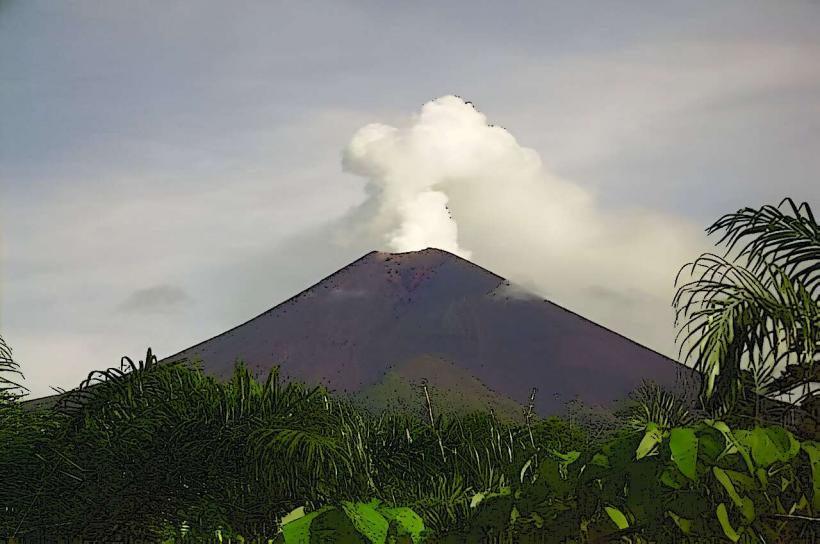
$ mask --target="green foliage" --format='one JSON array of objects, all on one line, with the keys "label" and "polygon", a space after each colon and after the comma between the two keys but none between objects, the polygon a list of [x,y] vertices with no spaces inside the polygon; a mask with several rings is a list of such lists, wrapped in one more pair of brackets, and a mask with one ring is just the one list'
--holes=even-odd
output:
[{"label": "green foliage", "polygon": [[629,424],[635,429],[644,430],[650,423],[663,430],[668,430],[674,427],[686,426],[694,419],[690,411],[691,403],[681,395],[665,389],[656,384],[645,382],[630,396],[628,404],[624,411]]},{"label": "green foliage", "polygon": [[648,456],[657,454],[658,448],[664,436],[664,432],[655,424],[651,422],[647,424],[644,435],[639,444],[636,450],[636,459],[641,459]]},{"label": "green foliage", "polygon": [[[0,435],[16,437],[0,444],[0,465],[15,475],[0,482],[0,534],[49,538],[56,530],[60,536],[107,540],[128,536],[149,540],[193,541],[254,535],[273,539],[283,516],[302,506],[315,513],[325,505],[337,505],[342,513],[364,537],[377,538],[384,529],[367,529],[367,497],[382,500],[377,510],[400,541],[403,535],[418,542],[423,528],[440,534],[467,524],[473,513],[469,502],[477,492],[496,493],[521,477],[524,464],[550,454],[555,467],[566,469],[570,460],[549,453],[569,446],[579,448],[588,441],[581,431],[559,419],[533,420],[531,426],[498,422],[491,413],[438,417],[432,426],[416,418],[395,414],[373,415],[329,395],[323,389],[281,383],[275,370],[261,383],[240,363],[227,382],[217,382],[186,362],[158,364],[150,349],[142,362],[124,358],[119,367],[94,372],[76,389],[63,396],[53,409],[27,412],[14,403],[15,425],[4,423]],[[26,467],[25,472],[14,472],[13,467]]]},{"label": "green foliage", "polygon": [[1,335],[0,337],[0,403],[6,403],[13,401],[22,396],[27,390],[19,381],[23,376],[18,363],[12,358],[12,351]]},{"label": "green foliage", "polygon": [[[504,493],[476,497],[472,503],[477,512],[470,527],[458,534],[467,542],[479,535],[493,535],[517,542],[539,542],[547,533],[553,542],[676,542],[686,538],[706,542],[720,534],[735,542],[808,542],[817,537],[817,444],[808,441],[801,444],[787,431],[779,427],[762,427],[733,431],[722,422],[706,421],[694,425],[662,431],[652,424],[644,432],[625,431],[599,448],[580,455],[560,455],[539,465],[535,478],[523,478]],[[561,470],[562,459],[572,460]],[[816,468],[809,479],[809,466]]]},{"label": "green foliage", "polygon": [[283,518],[282,534],[283,533],[282,539],[287,544],[309,543],[311,536],[311,525],[314,519],[326,512],[334,508],[327,506],[305,515],[303,506],[298,509],[303,514],[300,516],[296,516],[295,519],[289,519]]},{"label": "green foliage", "polygon": [[669,437],[669,444],[671,455],[670,459],[680,471],[683,475],[692,480],[696,480],[697,476],[696,467],[699,441],[694,429],[676,427],[671,430]]},{"label": "green foliage", "polygon": [[813,486],[813,509],[820,511],[820,443],[813,441],[808,441],[801,444],[801,448],[805,452],[809,459],[811,470]]},{"label": "green foliage", "polygon": [[411,509],[406,507],[395,507],[379,506],[378,512],[387,519],[391,527],[395,527],[396,536],[397,540],[404,537],[409,537],[413,544],[418,544],[422,542],[424,538],[425,530],[424,523],[421,517]]},{"label": "green foliage", "polygon": [[409,508],[384,506],[377,499],[366,503],[345,501],[339,506],[326,506],[308,514],[299,516],[282,524],[282,534],[279,540],[286,544],[294,544],[337,543],[342,544],[360,542],[368,544],[382,544],[395,543],[418,544],[423,541],[424,529],[423,520]]},{"label": "green foliage", "polygon": [[51,526],[60,527],[61,534],[108,540],[123,533],[150,540],[164,533],[166,527],[187,526],[190,537],[209,535],[219,526],[228,534],[276,534],[276,518],[305,501],[324,502],[344,488],[342,499],[364,487],[354,473],[340,425],[340,414],[327,408],[321,390],[281,384],[275,371],[264,384],[256,381],[245,367],[239,365],[230,381],[221,384],[185,364],[158,364],[150,352],[138,365],[124,357],[121,367],[93,373],[79,388],[64,397],[49,417],[56,427],[44,451],[33,451],[43,469],[33,471],[43,491],[12,518],[33,530],[42,531]]},{"label": "green foliage", "polygon": [[614,507],[606,506],[605,511],[610,518],[620,531],[629,527],[629,523],[625,515],[621,511]]},{"label": "green foliage", "polygon": [[[703,396],[708,407],[716,414],[727,414],[751,398],[755,403],[753,416],[760,413],[759,396],[789,392],[814,380],[817,376],[816,363],[820,358],[820,227],[806,202],[798,207],[788,198],[786,209],[764,206],[758,210],[746,208],[724,216],[706,230],[710,233],[723,233],[718,243],[727,245],[726,256],[705,254],[681,270],[690,272],[690,278],[680,285],[673,302],[680,324],[681,351],[705,376]],[[811,393],[801,396],[798,402],[807,402],[814,397]],[[781,372],[790,379],[777,378],[777,373]],[[725,258],[735,251],[733,259]]]},{"label": "green foliage", "polygon": [[795,516],[817,517],[808,499],[816,496],[815,484],[806,478],[809,459],[798,456],[800,445],[790,433],[779,427],[771,427],[732,431],[718,422],[704,422],[691,427],[673,429],[662,437],[657,455],[639,459],[637,446],[634,456],[627,457],[629,440],[625,437],[621,444],[611,444],[606,453],[609,468],[591,464],[579,477],[579,494],[591,495],[578,501],[589,506],[581,515],[591,526],[596,521],[596,508],[602,508],[612,518],[611,508],[619,508],[627,519],[635,519],[630,525],[651,541],[665,541],[685,536],[705,538],[715,534],[724,534],[733,541],[745,538],[770,542],[790,533],[797,542],[797,537],[812,529]]},{"label": "green foliage", "polygon": [[628,539],[632,542],[662,542],[724,535],[728,540],[777,542],[780,534],[797,541],[813,534],[820,493],[820,457],[817,442],[800,441],[782,427],[764,426],[733,430],[722,421],[705,420],[693,425],[665,427],[649,421],[641,428],[627,427],[594,449],[578,429],[556,418],[534,421],[532,426],[501,424],[488,414],[438,418],[432,425],[405,415],[374,416],[334,399],[322,390],[281,383],[276,372],[260,383],[240,364],[229,381],[220,384],[184,363],[156,365],[150,351],[145,360],[93,375],[78,390],[63,398],[55,411],[25,410],[17,402],[6,406],[0,436],[0,470],[9,475],[0,486],[0,529],[7,535],[47,537],[54,526],[62,534],[109,540],[125,535],[155,541],[182,542],[239,540],[244,534],[290,542],[382,542],[414,544],[430,540],[441,542],[602,542]]}]

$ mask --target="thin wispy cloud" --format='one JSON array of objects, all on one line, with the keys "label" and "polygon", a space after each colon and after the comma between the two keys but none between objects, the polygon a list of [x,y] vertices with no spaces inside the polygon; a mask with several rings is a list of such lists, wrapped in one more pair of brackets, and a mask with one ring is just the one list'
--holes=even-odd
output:
[{"label": "thin wispy cloud", "polygon": [[193,299],[179,286],[169,285],[159,285],[133,291],[118,307],[118,311],[126,313],[141,314],[172,313],[193,303]]}]

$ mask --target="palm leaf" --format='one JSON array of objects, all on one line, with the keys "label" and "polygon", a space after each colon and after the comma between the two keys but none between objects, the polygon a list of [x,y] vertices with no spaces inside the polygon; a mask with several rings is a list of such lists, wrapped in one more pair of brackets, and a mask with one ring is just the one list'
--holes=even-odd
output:
[{"label": "palm leaf", "polygon": [[722,217],[707,229],[707,233],[712,234],[723,230],[723,236],[718,240],[717,245],[724,244],[728,245],[727,256],[732,250],[738,249],[738,257],[747,259],[749,269],[754,273],[760,273],[769,264],[777,265],[790,277],[801,282],[812,297],[816,298],[817,291],[820,287],[820,228],[808,204],[796,205],[792,199],[786,197],[778,207],[768,205],[756,210],[748,207]]},{"label": "palm leaf", "polygon": [[18,363],[12,358],[12,351],[1,335],[0,337],[0,399],[15,399],[25,394],[28,390],[24,386],[7,375],[15,375],[24,378]]},{"label": "palm leaf", "polygon": [[[729,246],[725,256],[707,253],[682,268],[675,282],[678,287],[673,302],[682,358],[704,373],[704,397],[711,400],[717,390],[725,405],[731,405],[744,391],[744,383],[751,385],[755,393],[762,395],[771,391],[776,375],[791,365],[812,367],[820,352],[820,304],[815,293],[820,286],[820,230],[808,205],[797,206],[787,198],[792,216],[770,205],[757,210],[747,208],[723,217],[706,230],[710,233],[725,231],[719,242]],[[736,249],[739,264],[726,258]],[[687,272],[690,278],[680,284],[681,276]]]}]

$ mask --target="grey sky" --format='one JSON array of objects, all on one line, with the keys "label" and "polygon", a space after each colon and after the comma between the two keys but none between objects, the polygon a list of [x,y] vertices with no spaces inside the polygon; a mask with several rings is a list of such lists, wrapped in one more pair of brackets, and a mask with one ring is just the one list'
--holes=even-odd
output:
[{"label": "grey sky", "polygon": [[[115,364],[121,355],[140,356],[148,345],[163,356],[211,336],[278,303],[376,246],[370,238],[337,243],[351,210],[365,201],[365,180],[342,172],[341,153],[359,127],[371,122],[394,124],[417,112],[423,103],[447,94],[461,95],[525,146],[536,150],[550,172],[596,194],[602,210],[614,212],[637,207],[701,226],[739,206],[778,202],[784,196],[820,203],[820,5],[816,2],[518,2],[340,2],[49,2],[0,0],[0,233],[2,237],[0,330],[15,349],[34,395],[46,393],[49,385],[70,387],[92,369]],[[600,280],[561,295],[563,305],[617,321],[617,312],[593,308],[595,300],[640,299],[642,293],[612,292],[603,273]],[[526,282],[526,262],[507,263],[490,246],[473,251],[474,261]],[[179,303],[164,304],[161,312],[121,311],[160,286]],[[624,315],[622,329],[631,334],[641,321]]]}]

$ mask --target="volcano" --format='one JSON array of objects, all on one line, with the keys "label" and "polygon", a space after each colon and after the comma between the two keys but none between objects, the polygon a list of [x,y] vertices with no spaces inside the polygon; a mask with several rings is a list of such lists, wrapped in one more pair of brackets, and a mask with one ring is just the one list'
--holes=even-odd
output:
[{"label": "volcano", "polygon": [[201,360],[205,373],[228,378],[239,359],[261,376],[277,365],[283,377],[371,399],[397,395],[396,382],[426,383],[476,399],[494,399],[498,406],[526,405],[533,387],[538,389],[533,408],[541,415],[560,413],[568,401],[578,400],[586,404],[607,406],[629,394],[646,379],[674,389],[696,375],[689,368],[559,306],[515,286],[498,275],[446,251],[431,248],[407,253],[371,252],[295,296],[247,322],[163,360]]}]

